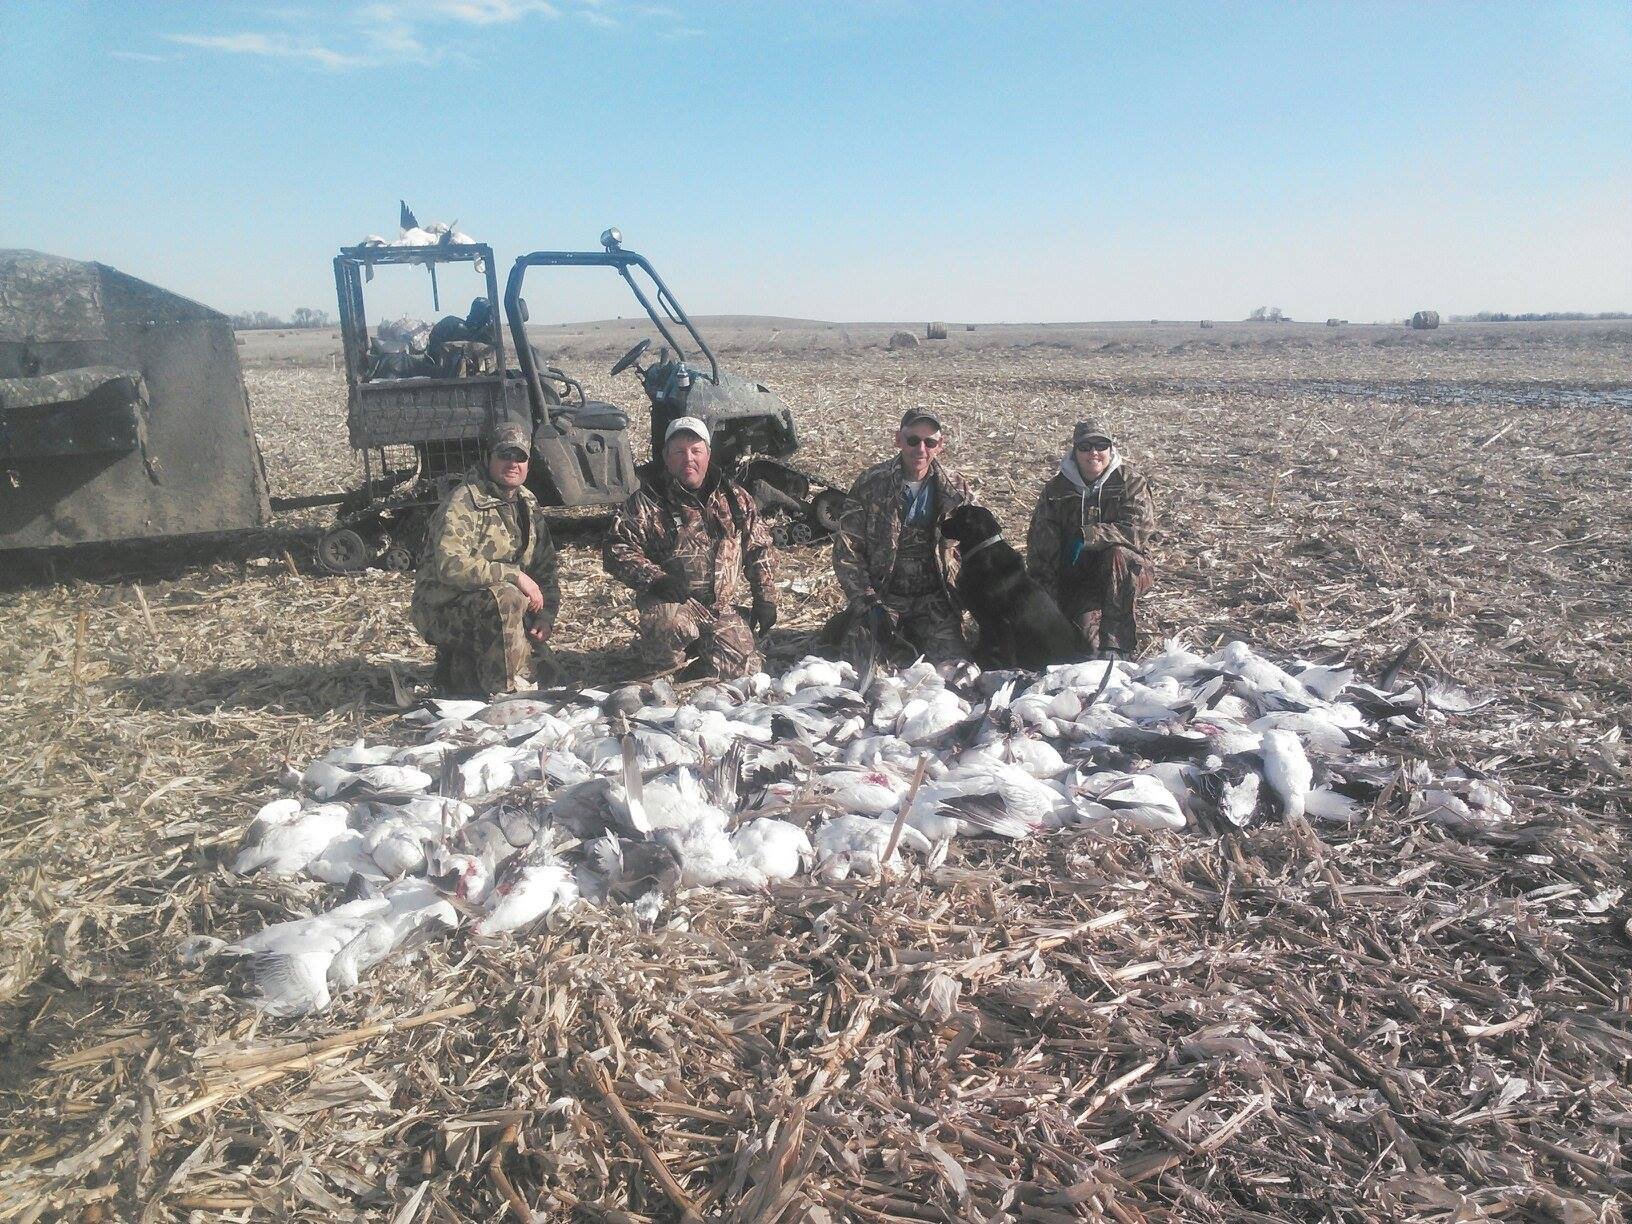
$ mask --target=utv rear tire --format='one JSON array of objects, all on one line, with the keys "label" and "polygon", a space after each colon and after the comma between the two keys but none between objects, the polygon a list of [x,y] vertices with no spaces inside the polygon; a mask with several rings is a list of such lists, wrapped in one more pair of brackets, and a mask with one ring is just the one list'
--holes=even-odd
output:
[{"label": "utv rear tire", "polygon": [[809,519],[815,528],[823,533],[832,534],[838,531],[847,500],[845,494],[835,489],[828,489],[820,492],[811,500]]},{"label": "utv rear tire", "polygon": [[361,534],[349,528],[335,528],[324,534],[318,542],[316,556],[319,565],[327,572],[338,575],[354,572],[363,568],[369,560],[369,549]]}]

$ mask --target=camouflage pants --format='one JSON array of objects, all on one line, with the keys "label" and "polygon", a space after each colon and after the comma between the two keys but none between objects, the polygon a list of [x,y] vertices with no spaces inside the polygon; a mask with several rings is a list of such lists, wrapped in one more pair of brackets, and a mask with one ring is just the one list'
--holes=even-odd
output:
[{"label": "camouflage pants", "polygon": [[1130,656],[1137,649],[1136,603],[1138,596],[1149,591],[1154,583],[1154,567],[1151,561],[1130,549],[1113,546],[1087,555],[1068,584],[1062,590],[1062,611],[1079,627],[1090,650],[1113,649]]},{"label": "camouflage pants", "polygon": [[528,684],[555,670],[555,659],[548,644],[535,644],[525,633],[526,596],[513,585],[504,584],[465,593],[421,615],[418,627],[427,641],[437,648],[436,687],[450,694],[488,695],[509,692],[518,675]]},{"label": "camouflage pants", "polygon": [[[893,640],[883,642],[886,657],[893,664],[910,663],[921,655],[932,663],[968,658],[968,649],[962,631],[962,617],[941,592],[919,596],[887,595],[881,602],[893,615],[896,624]],[[869,648],[869,640],[877,641],[877,623],[864,611],[856,609],[847,619],[840,645],[841,653],[857,666]]]},{"label": "camouflage pants", "polygon": [[707,607],[694,599],[683,603],[655,602],[639,607],[640,644],[639,651],[643,667],[652,673],[682,666],[694,660],[701,672],[723,679],[737,679],[761,670],[763,662],[750,627],[734,607]]}]

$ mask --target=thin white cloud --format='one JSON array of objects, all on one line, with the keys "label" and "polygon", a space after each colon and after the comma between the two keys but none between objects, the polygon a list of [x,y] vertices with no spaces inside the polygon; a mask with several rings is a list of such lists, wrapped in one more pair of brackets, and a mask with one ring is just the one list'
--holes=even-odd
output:
[{"label": "thin white cloud", "polygon": [[366,5],[356,13],[354,23],[358,27],[374,61],[378,63],[408,62],[415,63],[430,63],[438,57],[427,49],[419,37],[414,23],[405,17],[397,5],[381,3]]},{"label": "thin white cloud", "polygon": [[169,41],[185,46],[228,53],[308,61],[330,69],[335,69],[359,66],[364,61],[319,44],[256,32],[241,32],[227,35],[173,34],[165,36]]},{"label": "thin white cloud", "polygon": [[545,0],[428,0],[423,6],[427,13],[444,18],[479,25],[508,24],[530,16],[539,16],[552,19],[560,16],[560,10]]},{"label": "thin white cloud", "polygon": [[[440,47],[433,27],[455,25],[486,27],[573,16],[597,28],[619,28],[621,14],[676,23],[676,28],[663,33],[689,35],[699,32],[684,26],[677,11],[658,5],[623,7],[612,0],[375,0],[334,10],[300,10],[301,20],[290,21],[290,10],[263,13],[268,29],[223,33],[186,32],[165,35],[166,41],[197,50],[286,60],[332,70],[352,69],[409,63],[431,64],[460,56]],[[144,53],[130,51],[121,58],[136,58]]]},{"label": "thin white cloud", "polygon": [[132,62],[155,63],[168,62],[175,57],[138,51],[120,50],[112,50],[107,53],[110,58]]}]

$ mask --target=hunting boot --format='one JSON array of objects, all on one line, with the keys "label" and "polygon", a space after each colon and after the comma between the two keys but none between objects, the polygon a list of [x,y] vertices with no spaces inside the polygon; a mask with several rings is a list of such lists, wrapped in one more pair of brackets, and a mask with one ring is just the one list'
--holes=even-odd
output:
[{"label": "hunting boot", "polygon": [[1134,617],[1118,610],[1106,609],[1101,620],[1098,644],[1101,654],[1108,655],[1114,652],[1115,656],[1131,658],[1137,651],[1137,631]]}]

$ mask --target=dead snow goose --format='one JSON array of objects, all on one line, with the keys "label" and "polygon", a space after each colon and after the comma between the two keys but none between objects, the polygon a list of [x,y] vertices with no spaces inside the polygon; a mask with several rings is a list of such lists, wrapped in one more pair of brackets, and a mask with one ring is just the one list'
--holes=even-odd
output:
[{"label": "dead snow goose", "polygon": [[1306,799],[1312,781],[1312,768],[1301,742],[1294,732],[1278,729],[1264,731],[1260,753],[1263,763],[1263,776],[1286,816],[1301,816],[1305,813]]},{"label": "dead snow goose", "polygon": [[476,935],[487,936],[513,931],[555,911],[569,909],[579,898],[579,891],[572,873],[556,852],[553,842],[548,838],[539,838],[524,851],[509,858],[500,869],[487,903],[487,911],[472,927]]},{"label": "dead snow goose", "polygon": [[298,873],[348,831],[349,808],[344,803],[327,803],[305,810],[297,799],[281,799],[262,806],[246,832],[231,866],[236,875],[249,875],[262,871],[275,876],[288,876]]},{"label": "dead snow goose", "polygon": [[812,841],[817,875],[826,880],[842,880],[851,875],[876,876],[884,866],[897,871],[902,865],[901,850],[913,850],[927,855],[932,852],[932,842],[912,825],[903,824],[895,851],[886,864],[883,859],[894,823],[854,814],[842,814],[827,821],[818,829]]},{"label": "dead snow goose", "polygon": [[958,836],[992,834],[1017,840],[1056,825],[1071,804],[1063,793],[1015,765],[998,762],[971,765],[956,764],[942,777],[921,786],[905,818],[933,842]]},{"label": "dead snow goose", "polygon": [[1110,810],[1119,821],[1145,830],[1181,829],[1188,823],[1178,800],[1161,779],[1148,773],[1130,773],[1108,770],[1083,776],[1072,789],[1084,799]]},{"label": "dead snow goose", "polygon": [[815,853],[805,830],[784,820],[761,816],[740,827],[732,836],[732,845],[738,859],[771,880],[791,879],[810,866]]}]

